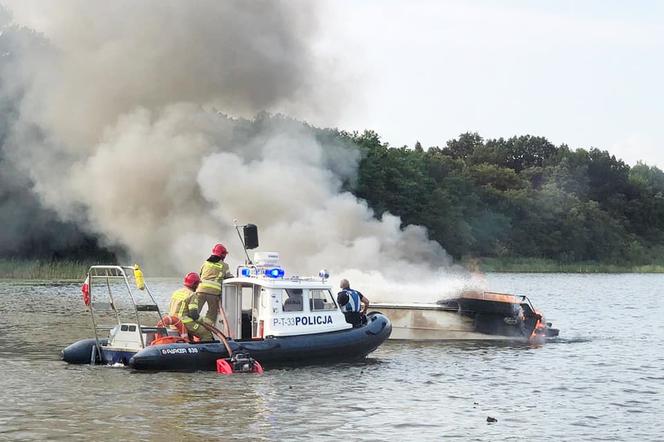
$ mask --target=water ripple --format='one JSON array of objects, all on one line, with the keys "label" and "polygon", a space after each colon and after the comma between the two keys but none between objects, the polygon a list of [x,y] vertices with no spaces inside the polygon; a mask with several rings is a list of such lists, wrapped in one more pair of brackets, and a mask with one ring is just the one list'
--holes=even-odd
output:
[{"label": "water ripple", "polygon": [[[166,435],[173,440],[381,440],[528,440],[614,440],[662,440],[662,433],[657,425],[664,414],[662,399],[664,377],[660,374],[664,359],[656,350],[664,338],[664,328],[651,323],[651,319],[664,316],[664,304],[654,287],[662,286],[664,275],[489,275],[489,282],[495,291],[526,293],[561,331],[561,337],[542,347],[508,343],[386,343],[364,363],[272,370],[261,376],[219,376],[214,373],[140,373],[121,368],[70,366],[59,361],[59,351],[67,344],[90,335],[89,320],[82,308],[78,284],[0,283],[0,365],[1,369],[0,440],[156,440]],[[152,287],[163,307],[178,281],[163,280]],[[26,307],[16,316],[14,304],[19,298]],[[488,415],[499,420],[488,425]]]}]

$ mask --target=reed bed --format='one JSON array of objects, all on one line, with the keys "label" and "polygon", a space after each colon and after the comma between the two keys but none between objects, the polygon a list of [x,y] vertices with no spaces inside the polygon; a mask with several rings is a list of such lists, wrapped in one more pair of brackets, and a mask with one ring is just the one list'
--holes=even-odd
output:
[{"label": "reed bed", "polygon": [[612,264],[596,262],[585,262],[563,263],[552,260],[539,258],[483,258],[479,260],[479,269],[484,272],[511,273],[664,273],[664,263],[655,263],[646,265],[632,264]]},{"label": "reed bed", "polygon": [[65,260],[51,261],[30,260],[0,259],[0,279],[46,280],[83,280],[88,268],[92,264],[82,262]]},{"label": "reed bed", "polygon": [[[552,260],[537,258],[482,258],[472,261],[472,265],[466,262],[466,266],[485,272],[508,273],[664,273],[664,263],[656,263],[645,265],[619,265],[594,262],[562,263]],[[35,280],[82,281],[89,267],[94,263],[67,260],[51,261],[7,259],[0,259],[0,279],[25,280]]]}]

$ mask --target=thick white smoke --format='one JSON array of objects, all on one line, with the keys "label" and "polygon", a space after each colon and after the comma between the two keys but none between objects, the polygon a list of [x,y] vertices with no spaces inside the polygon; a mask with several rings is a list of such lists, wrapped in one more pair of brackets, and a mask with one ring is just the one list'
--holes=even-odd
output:
[{"label": "thick white smoke", "polygon": [[[428,240],[425,229],[413,225],[401,230],[399,218],[386,214],[378,221],[364,202],[341,190],[343,181],[354,178],[360,158],[358,149],[325,136],[301,122],[256,112],[320,108],[321,97],[332,107],[337,107],[333,98],[320,96],[323,68],[310,49],[317,17],[310,3],[275,2],[85,1],[36,2],[23,0],[9,3],[15,25],[5,25],[5,45],[10,47],[12,63],[2,64],[2,94],[16,100],[17,114],[4,147],[17,167],[29,175],[43,204],[57,211],[62,219],[75,221],[102,236],[106,244],[122,246],[149,270],[171,269],[183,272],[197,269],[214,242],[222,241],[231,249],[231,265],[242,261],[242,251],[232,226],[234,218],[260,226],[261,250],[278,250],[289,273],[315,273],[323,266],[331,270],[334,277],[349,276],[353,285],[375,299],[431,300],[464,286],[465,280],[451,273],[449,257],[437,243]],[[38,33],[16,28],[24,24]],[[234,114],[235,118],[221,114],[217,109]]]}]

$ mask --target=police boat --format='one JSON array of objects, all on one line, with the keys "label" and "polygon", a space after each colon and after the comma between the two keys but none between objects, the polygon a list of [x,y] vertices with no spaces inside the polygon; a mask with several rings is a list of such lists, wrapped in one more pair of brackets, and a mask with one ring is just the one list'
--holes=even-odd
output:
[{"label": "police boat", "polygon": [[[94,364],[125,365],[137,370],[216,370],[218,360],[230,358],[234,352],[253,358],[264,367],[330,362],[361,360],[388,339],[392,330],[390,319],[379,313],[369,315],[365,324],[355,328],[347,322],[333,295],[328,273],[322,270],[318,277],[287,276],[279,261],[279,253],[256,253],[252,263],[238,267],[236,277],[225,279],[222,285],[222,311],[214,328],[224,331],[227,338],[206,342],[190,342],[184,334],[167,326],[161,312],[139,270],[126,266],[90,266],[84,287],[84,300],[90,315],[95,337],[76,342],[64,349],[61,355],[64,361],[74,364]],[[113,290],[121,286],[128,295],[131,321],[124,321],[121,317],[124,312]],[[100,325],[102,317],[114,320],[111,326]],[[164,336],[171,336],[174,342],[164,343]],[[149,326],[148,314],[155,316]],[[108,302],[100,302],[104,296]]]}]

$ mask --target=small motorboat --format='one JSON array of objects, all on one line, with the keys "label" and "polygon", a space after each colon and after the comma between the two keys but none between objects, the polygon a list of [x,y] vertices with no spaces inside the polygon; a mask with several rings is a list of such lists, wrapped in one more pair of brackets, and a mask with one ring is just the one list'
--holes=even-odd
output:
[{"label": "small motorboat", "polygon": [[[67,363],[82,364],[86,363],[121,364],[140,370],[216,370],[218,360],[231,358],[236,353],[260,362],[263,367],[332,361],[349,361],[363,359],[389,338],[392,328],[390,320],[380,313],[369,315],[365,324],[355,328],[347,322],[333,295],[328,272],[323,270],[317,277],[286,276],[283,268],[279,266],[279,254],[272,252],[256,253],[253,261],[239,267],[235,277],[224,280],[222,286],[222,310],[215,328],[226,332],[221,339],[208,342],[191,342],[180,332],[164,325],[161,312],[141,274],[132,267],[112,265],[93,265],[88,270],[86,303],[94,330],[94,337],[75,342],[63,350],[62,357]],[[126,292],[130,301],[132,321],[123,321],[114,290],[121,286]],[[100,309],[106,307],[106,316],[116,320],[112,326],[99,326]],[[154,314],[153,325],[145,325],[145,314]],[[166,336],[172,336],[175,342],[163,343]],[[98,302],[98,298],[105,295],[110,302]],[[132,278],[140,290],[132,290]]]},{"label": "small motorboat", "polygon": [[378,311],[388,317],[392,323],[393,331],[389,339],[402,340],[511,340],[535,342],[542,342],[549,338],[558,336],[559,330],[552,328],[552,323],[547,323],[543,315],[534,308],[527,296],[490,292],[467,291],[456,297],[429,304],[421,303],[400,304],[378,303],[370,305],[372,310]]}]

